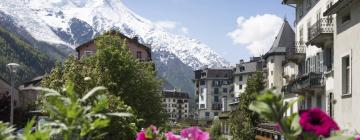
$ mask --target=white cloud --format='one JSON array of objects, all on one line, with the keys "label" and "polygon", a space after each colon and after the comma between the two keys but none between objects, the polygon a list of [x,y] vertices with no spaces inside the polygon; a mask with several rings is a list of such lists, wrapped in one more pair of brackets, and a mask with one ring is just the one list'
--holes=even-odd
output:
[{"label": "white cloud", "polygon": [[163,30],[171,30],[175,28],[176,28],[176,27],[178,23],[174,21],[170,21],[166,20],[168,21],[158,21],[154,23],[155,27]]},{"label": "white cloud", "polygon": [[283,20],[279,17],[275,15],[269,14],[265,14],[263,15],[259,15],[253,16],[247,19],[243,17],[238,17],[237,22],[237,28],[233,31],[228,33],[228,36],[232,39],[234,44],[245,45],[250,51],[254,56],[258,56],[267,52],[270,48],[282,24]]},{"label": "white cloud", "polygon": [[184,27],[181,27],[181,31],[185,34],[189,33],[188,32],[188,28]]}]

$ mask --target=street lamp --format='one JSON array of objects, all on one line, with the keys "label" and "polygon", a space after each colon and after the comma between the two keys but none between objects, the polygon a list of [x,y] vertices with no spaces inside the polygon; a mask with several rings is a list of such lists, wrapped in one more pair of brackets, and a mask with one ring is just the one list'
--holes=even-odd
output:
[{"label": "street lamp", "polygon": [[9,63],[8,65],[7,63],[7,68],[8,68],[10,72],[11,82],[10,94],[11,96],[11,104],[10,119],[10,125],[13,125],[13,121],[14,109],[14,91],[13,89],[15,88],[14,85],[15,78],[14,77],[18,69],[18,67],[21,65],[14,63]]}]

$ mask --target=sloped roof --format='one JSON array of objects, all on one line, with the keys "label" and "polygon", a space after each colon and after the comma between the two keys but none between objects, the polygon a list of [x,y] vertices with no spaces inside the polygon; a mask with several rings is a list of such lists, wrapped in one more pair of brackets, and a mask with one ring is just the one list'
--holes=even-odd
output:
[{"label": "sloped roof", "polygon": [[281,27],[278,34],[275,39],[272,46],[268,52],[266,53],[264,57],[266,58],[269,56],[279,54],[285,54],[287,48],[294,47],[295,41],[295,33],[291,27],[286,19],[285,18],[284,22]]},{"label": "sloped roof", "polygon": [[167,98],[176,98],[189,99],[189,97],[188,93],[180,91],[170,90],[164,90],[163,93],[166,99]]}]

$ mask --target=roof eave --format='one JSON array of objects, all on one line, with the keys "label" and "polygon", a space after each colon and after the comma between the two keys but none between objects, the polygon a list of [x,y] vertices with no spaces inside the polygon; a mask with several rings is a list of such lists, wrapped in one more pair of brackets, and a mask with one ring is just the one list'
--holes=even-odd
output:
[{"label": "roof eave", "polygon": [[323,14],[325,16],[327,16],[335,14],[340,10],[350,3],[351,2],[353,1],[351,0],[340,0],[337,2],[332,6],[326,10]]}]

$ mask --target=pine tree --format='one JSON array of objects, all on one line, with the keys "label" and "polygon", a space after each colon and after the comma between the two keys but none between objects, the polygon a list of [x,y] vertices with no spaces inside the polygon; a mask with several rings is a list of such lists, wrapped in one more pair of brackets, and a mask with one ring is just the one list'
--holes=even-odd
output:
[{"label": "pine tree", "polygon": [[262,72],[257,72],[249,78],[247,82],[247,86],[244,93],[240,95],[239,100],[239,105],[237,109],[233,112],[231,113],[230,117],[231,131],[231,135],[232,133],[234,139],[241,140],[247,140],[254,139],[255,137],[254,127],[258,124],[260,120],[258,115],[254,112],[249,110],[248,108],[251,102],[256,100],[256,95],[257,95],[264,89],[263,76]]}]

